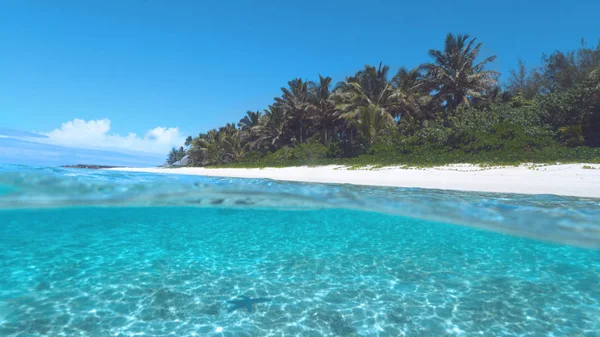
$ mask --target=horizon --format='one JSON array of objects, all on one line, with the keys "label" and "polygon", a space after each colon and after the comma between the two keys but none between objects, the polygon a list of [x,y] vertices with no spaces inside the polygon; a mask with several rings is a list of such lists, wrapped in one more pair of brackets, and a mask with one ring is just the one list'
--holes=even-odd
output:
[{"label": "horizon", "polygon": [[[546,7],[541,1],[509,4],[499,7],[467,0],[451,6],[443,2],[424,4],[377,3],[366,9],[361,2],[307,3],[299,9],[292,4],[271,5],[267,3],[203,4],[188,2],[176,6],[146,2],[87,4],[72,2],[65,5],[1,3],[0,25],[5,49],[0,66],[4,70],[0,82],[0,91],[4,93],[0,103],[0,139],[18,138],[4,133],[9,129],[45,136],[34,141],[58,148],[103,151],[142,157],[148,155],[165,158],[171,146],[182,146],[186,137],[241,119],[248,110],[254,111],[266,108],[289,80],[297,77],[315,81],[319,74],[332,77],[334,83],[352,75],[366,64],[377,65],[380,61],[390,66],[392,76],[400,66],[411,68],[428,61],[428,49],[442,49],[446,33],[467,34],[483,43],[482,57],[493,55],[499,57],[487,68],[501,72],[503,83],[520,58],[530,67],[537,66],[543,54],[577,49],[582,39],[595,46],[594,13],[600,12],[600,4],[589,1],[578,1]],[[446,14],[457,6],[464,9],[460,18]],[[427,21],[415,13],[428,13]],[[6,160],[9,153],[5,145],[3,153]]]}]

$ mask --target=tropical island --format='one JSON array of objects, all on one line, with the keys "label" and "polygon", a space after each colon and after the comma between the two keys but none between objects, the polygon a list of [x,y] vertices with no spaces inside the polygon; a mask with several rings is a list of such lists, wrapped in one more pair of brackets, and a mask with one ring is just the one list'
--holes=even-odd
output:
[{"label": "tropical island", "polygon": [[442,49],[429,50],[429,61],[413,69],[400,68],[392,77],[388,66],[381,64],[374,66],[368,65],[334,86],[331,78],[319,75],[318,81],[307,81],[300,78],[293,79],[264,111],[250,111],[240,120],[187,139],[184,147],[171,149],[166,164],[173,164],[186,157],[182,166],[237,167],[277,167],[336,164],[361,166],[368,165],[382,166],[397,165],[428,166],[461,163],[496,165],[511,165],[523,163],[600,163],[600,42],[592,49],[583,43],[578,50],[566,52],[556,51],[550,55],[543,55],[541,66],[530,69],[520,60],[518,69],[511,71],[507,81],[500,85],[500,74],[486,68],[497,57],[491,56],[480,59],[482,43],[467,35],[448,34]]},{"label": "tropical island", "polygon": [[78,164],[74,165],[63,165],[60,167],[65,168],[85,169],[90,169],[97,170],[104,169],[119,168],[120,166],[99,165],[92,164]]},{"label": "tropical island", "polygon": [[118,170],[246,178],[263,178],[294,181],[443,189],[488,192],[547,194],[600,198],[600,43],[594,48],[588,48],[583,42],[579,50],[543,55],[541,66],[529,70],[522,61],[502,86],[499,81],[500,73],[486,69],[496,56],[479,59],[482,44],[468,35],[447,35],[443,50],[429,50],[430,61],[412,69],[401,68],[391,77],[389,67],[382,64],[365,67],[333,87],[331,77],[319,76],[318,81],[292,80],[264,111],[249,111],[238,123],[231,123],[187,139],[184,146],[169,152],[166,168],[131,168]]}]

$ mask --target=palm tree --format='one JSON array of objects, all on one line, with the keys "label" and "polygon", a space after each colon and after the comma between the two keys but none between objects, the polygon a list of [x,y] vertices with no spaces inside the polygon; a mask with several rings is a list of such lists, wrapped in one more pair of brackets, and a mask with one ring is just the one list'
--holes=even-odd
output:
[{"label": "palm tree", "polygon": [[332,79],[329,77],[324,77],[319,75],[319,83],[309,82],[311,110],[311,117],[319,131],[321,143],[326,146],[330,146],[335,129],[338,120],[339,112],[336,108],[336,105],[332,97],[332,93],[330,89]]},{"label": "palm tree", "polygon": [[248,131],[255,127],[259,124],[261,116],[262,116],[262,112],[260,111],[252,112],[254,111],[247,111],[245,116],[238,122],[238,127],[244,131]]},{"label": "palm tree", "polygon": [[289,120],[285,109],[280,106],[270,105],[268,109],[265,110],[259,124],[255,128],[258,138],[255,142],[264,148],[276,149],[289,142],[286,136],[287,127]]},{"label": "palm tree", "polygon": [[394,90],[389,99],[394,111],[394,115],[398,118],[408,117],[417,120],[423,120],[432,117],[431,112],[428,106],[431,101],[431,97],[429,94],[431,88],[428,83],[424,80],[422,72],[420,67],[408,70],[402,66],[391,81],[393,86]]},{"label": "palm tree", "polygon": [[226,146],[225,142],[226,134],[222,132],[212,129],[206,135],[206,137],[202,138],[199,137],[196,144],[194,144],[203,154],[204,160],[209,163],[221,164],[224,160],[225,155],[226,151]]},{"label": "palm tree", "polygon": [[240,137],[243,141],[249,143],[251,147],[255,145],[256,137],[257,139],[256,132],[258,124],[259,126],[262,115],[261,111],[252,112],[254,111],[247,111],[245,116],[238,122],[238,126],[241,130]]},{"label": "palm tree", "polygon": [[338,106],[344,113],[349,112],[363,106],[375,105],[382,109],[386,110],[389,106],[389,98],[393,92],[393,88],[387,77],[389,70],[389,66],[384,66],[380,63],[378,67],[366,65],[364,69],[358,72],[353,76],[346,78],[345,82],[338,83],[335,90]]},{"label": "palm tree", "polygon": [[251,143],[244,142],[243,136],[243,132],[241,130],[237,130],[237,131],[230,135],[226,137],[224,142],[225,154],[227,161],[234,161],[232,162],[243,160],[250,144]]},{"label": "palm tree", "polygon": [[[394,89],[391,83],[387,79],[387,75],[390,67],[380,64],[377,68],[373,66],[366,65],[364,69],[358,72],[353,76],[338,84],[334,91],[333,99],[337,102],[337,107],[340,111],[339,119],[344,119],[361,133],[363,144],[369,146],[373,144],[374,138],[380,131],[372,128],[384,125],[379,121],[394,121],[393,113],[395,108],[392,102],[391,98],[394,93]],[[352,137],[353,133],[351,129],[348,134]]]},{"label": "palm tree", "polygon": [[171,165],[177,162],[186,156],[186,151],[182,146],[178,149],[174,147],[170,150],[170,151],[168,155],[167,162],[167,164]]},{"label": "palm tree", "polygon": [[377,137],[384,131],[395,124],[395,119],[391,114],[377,105],[372,104],[367,106],[361,106],[351,112],[343,114],[341,117],[346,119],[357,128],[361,136],[363,144],[369,146],[373,145]]},{"label": "palm tree", "polygon": [[291,129],[290,132],[294,135],[294,139],[301,143],[304,142],[305,136],[309,127],[308,123],[309,109],[310,111],[309,95],[308,82],[304,81],[299,77],[288,82],[288,88],[281,88],[282,96],[275,98],[275,106],[282,107],[287,111],[287,115],[290,120],[289,125]]},{"label": "palm tree", "polygon": [[447,108],[452,110],[462,103],[469,104],[469,99],[479,97],[489,88],[497,83],[497,72],[483,69],[487,64],[495,60],[496,56],[491,56],[478,63],[474,63],[483,44],[477,43],[475,38],[470,39],[468,35],[460,35],[455,36],[451,33],[446,36],[444,51],[430,49],[429,54],[434,60],[421,66],[427,73],[428,80],[433,84],[438,96],[445,102]]},{"label": "palm tree", "polygon": [[223,133],[226,135],[230,135],[237,131],[236,125],[233,123],[228,123],[224,126],[220,127],[218,131],[221,133]]},{"label": "palm tree", "polygon": [[178,151],[177,153],[177,157],[179,161],[180,160],[184,157],[186,156],[186,151],[183,146],[181,146]]},{"label": "palm tree", "polygon": [[170,151],[168,155],[167,162],[167,164],[171,165],[177,161],[178,150],[174,147],[170,150]]}]

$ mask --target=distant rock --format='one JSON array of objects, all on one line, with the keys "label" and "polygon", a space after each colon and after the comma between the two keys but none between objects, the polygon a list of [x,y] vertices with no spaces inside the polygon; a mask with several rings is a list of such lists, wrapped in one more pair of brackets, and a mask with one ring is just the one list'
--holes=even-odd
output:
[{"label": "distant rock", "polygon": [[190,164],[191,163],[191,159],[189,155],[187,155],[183,157],[183,158],[176,162],[171,165],[174,166],[185,166]]},{"label": "distant rock", "polygon": [[96,165],[79,164],[77,165],[64,165],[60,167],[66,168],[70,168],[87,169],[104,169],[113,168],[117,168],[120,166],[114,166]]}]

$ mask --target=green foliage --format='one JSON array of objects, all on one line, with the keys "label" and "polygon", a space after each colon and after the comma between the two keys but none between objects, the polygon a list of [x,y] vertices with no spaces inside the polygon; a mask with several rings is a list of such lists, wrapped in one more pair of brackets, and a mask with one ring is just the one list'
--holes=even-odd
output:
[{"label": "green foliage", "polygon": [[469,98],[476,98],[481,96],[488,89],[496,85],[498,73],[494,71],[484,70],[486,64],[495,60],[496,56],[490,56],[478,62],[475,61],[483,44],[476,43],[476,39],[463,34],[454,35],[450,33],[446,38],[444,50],[430,50],[429,54],[432,59],[430,63],[423,64],[422,67],[427,73],[427,79],[437,91],[436,96],[444,102],[446,107],[450,109],[454,109],[463,103],[469,104]]},{"label": "green foliage", "polygon": [[600,40],[595,48],[588,48],[583,41],[581,47],[575,51],[562,52],[557,50],[550,55],[542,55],[542,66],[532,69],[527,69],[524,62],[519,60],[517,70],[511,70],[507,85],[507,91],[514,95],[520,94],[528,99],[549,93],[553,93],[570,89],[588,79],[591,73],[600,68]]},{"label": "green foliage", "polygon": [[[231,123],[195,137],[188,137],[185,142],[194,165],[220,165],[250,167],[328,164],[367,165],[436,165],[461,162],[491,164],[538,163],[579,161],[598,162],[600,143],[600,44],[594,49],[583,46],[575,52],[556,52],[543,58],[540,68],[528,69],[520,61],[518,70],[512,72],[505,91],[497,83],[498,73],[485,69],[496,56],[479,57],[483,45],[467,35],[448,34],[442,50],[429,50],[430,62],[409,70],[402,68],[389,80],[389,66],[381,64],[374,66],[367,65],[332,88],[332,78],[319,75],[317,82],[296,78],[288,82],[274,102],[262,111],[250,111],[236,124]],[[169,155],[170,163],[180,159],[180,150],[173,149]]]},{"label": "green foliage", "polygon": [[544,162],[576,160],[598,161],[600,152],[596,150],[583,148],[570,150],[563,147],[556,141],[550,128],[542,123],[535,105],[516,107],[506,104],[492,105],[489,110],[480,110],[470,107],[461,108],[446,120],[438,119],[430,122],[411,135],[400,134],[380,139],[373,148],[371,155],[366,157],[378,163],[393,164],[401,163],[406,164],[433,165],[452,163],[489,163],[502,164],[526,162]]},{"label": "green foliage", "polygon": [[523,163],[575,163],[579,162],[600,163],[600,149],[587,147],[569,148],[562,146],[552,145],[530,151],[525,151],[521,149],[505,149],[497,151],[490,151],[473,153],[469,153],[456,149],[447,150],[437,149],[429,149],[419,148],[412,152],[404,153],[400,153],[396,152],[391,149],[386,153],[381,152],[368,155],[364,155],[354,159],[340,162],[357,165],[398,165],[421,166],[431,166],[444,165],[458,163],[466,163],[488,165],[517,165]]},{"label": "green foliage", "polygon": [[595,48],[587,48],[583,40],[579,50],[566,52],[556,51],[548,56],[544,55],[542,59],[544,63],[542,70],[543,75],[547,89],[552,92],[569,89],[586,80],[591,72],[598,67],[600,67],[600,40]]},{"label": "green foliage", "polygon": [[317,159],[321,159],[325,158],[328,151],[328,148],[318,142],[302,143],[295,147],[286,147],[282,148],[271,154],[267,155],[266,159],[267,158],[271,158],[275,160],[298,160],[302,161],[304,160],[308,161]]},{"label": "green foliage", "polygon": [[544,122],[556,129],[560,130],[564,140],[570,145],[575,145],[584,144],[588,146],[600,146],[600,90],[598,89],[600,85],[600,76],[593,73],[585,80],[571,88],[546,95],[538,99],[540,112]]},{"label": "green foliage", "polygon": [[359,131],[362,145],[366,147],[371,147],[374,143],[376,138],[393,126],[395,122],[393,117],[385,110],[376,105],[369,105],[365,106],[361,106],[349,113],[342,115],[348,119],[351,124]]},{"label": "green foliage", "polygon": [[506,88],[510,94],[519,96],[526,99],[532,99],[538,95],[543,91],[544,80],[541,74],[535,69],[531,71],[527,69],[525,63],[519,59],[518,62],[518,70],[510,70],[510,76]]},{"label": "green foliage", "polygon": [[564,140],[567,145],[572,146],[578,146],[583,144],[585,139],[583,135],[582,126],[581,124],[576,124],[574,125],[564,126],[559,128],[560,133]]},{"label": "green foliage", "polygon": [[[453,114],[444,119],[440,118],[428,122],[410,134],[402,134],[397,138],[402,139],[402,143],[412,147],[419,146],[452,149],[462,149],[473,152],[503,148],[510,145],[516,147],[549,139],[552,133],[549,129],[542,124],[534,106],[516,108],[508,104],[492,105],[489,109],[481,110],[471,107],[461,107]],[[395,146],[403,146],[401,143]]]},{"label": "green foliage", "polygon": [[315,165],[326,162],[326,159],[329,153],[329,148],[317,141],[312,140],[306,143],[299,144],[295,147],[291,146],[285,146],[274,152],[271,152],[261,157],[256,156],[245,162],[245,163],[251,166],[257,166],[261,167],[270,166],[275,167],[299,165]]},{"label": "green foliage", "polygon": [[182,147],[181,146],[178,150],[177,148],[173,147],[169,153],[167,159],[167,164],[171,165],[180,160],[187,154],[184,148]]}]

